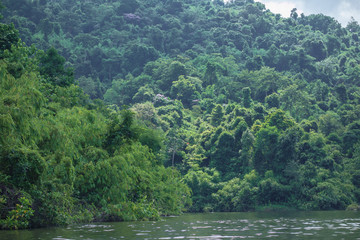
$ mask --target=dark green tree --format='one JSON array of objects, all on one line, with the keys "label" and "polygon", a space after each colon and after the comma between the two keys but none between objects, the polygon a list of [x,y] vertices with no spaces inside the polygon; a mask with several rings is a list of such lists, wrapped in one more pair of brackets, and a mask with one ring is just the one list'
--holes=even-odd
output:
[{"label": "dark green tree", "polygon": [[204,83],[207,87],[207,85],[211,85],[217,83],[218,79],[217,75],[216,66],[214,63],[208,62],[206,65],[206,70],[204,76]]},{"label": "dark green tree", "polygon": [[211,124],[216,127],[219,126],[223,122],[224,118],[224,112],[222,106],[219,104],[217,104],[215,108],[213,110],[211,114]]},{"label": "dark green tree", "polygon": [[266,97],[265,100],[266,105],[270,108],[279,108],[280,106],[280,96],[276,93],[272,93],[272,94]]},{"label": "dark green tree", "polygon": [[245,89],[244,87],[242,91],[243,93],[243,104],[245,108],[250,108],[252,100],[251,97],[251,89],[249,87],[245,87]]},{"label": "dark green tree", "polygon": [[19,40],[19,33],[17,29],[16,30],[13,24],[8,24],[10,25],[0,23],[0,59],[2,58],[2,54],[4,50],[9,50],[11,49],[11,45],[16,45]]},{"label": "dark green tree", "polygon": [[295,8],[294,7],[291,11],[290,17],[296,21],[298,17],[297,9]]},{"label": "dark green tree", "polygon": [[231,161],[236,155],[235,143],[234,138],[230,133],[226,132],[222,132],[219,137],[216,143],[216,148],[215,152],[211,155],[211,158],[210,167],[214,167],[224,175],[234,171],[236,172],[240,170],[236,169],[231,169]]},{"label": "dark green tree", "polygon": [[57,85],[63,87],[68,86],[74,83],[74,76],[73,69],[69,68],[65,68],[65,58],[58,54],[58,53],[56,49],[52,47],[45,53],[40,58],[40,74],[45,77],[48,82],[54,85]]}]

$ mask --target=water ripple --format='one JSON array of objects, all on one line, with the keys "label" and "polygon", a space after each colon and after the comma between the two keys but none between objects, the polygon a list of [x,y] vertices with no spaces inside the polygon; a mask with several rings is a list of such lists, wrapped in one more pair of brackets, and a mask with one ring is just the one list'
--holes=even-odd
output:
[{"label": "water ripple", "polygon": [[[0,239],[25,240],[46,239],[61,240],[84,239],[90,240],[111,239],[117,240],[124,239],[130,240],[181,239],[193,240],[238,239],[277,239],[281,240],[294,239],[305,239],[336,240],[340,239],[349,240],[360,240],[360,213],[338,212],[271,212],[267,213],[222,213],[200,214],[186,214],[179,217],[167,218],[163,221],[153,222],[141,222],[99,223],[69,226],[65,228],[54,228],[26,231],[10,232],[4,238],[0,234]],[[23,235],[27,233],[30,237]]]}]

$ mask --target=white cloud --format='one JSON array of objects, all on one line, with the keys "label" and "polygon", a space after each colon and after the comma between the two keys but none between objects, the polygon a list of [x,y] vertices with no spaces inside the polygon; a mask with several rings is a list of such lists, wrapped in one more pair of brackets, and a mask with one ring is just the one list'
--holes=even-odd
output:
[{"label": "white cloud", "polygon": [[283,18],[284,17],[289,17],[292,9],[297,8],[297,13],[300,14],[302,13],[303,2],[299,1],[280,1],[264,0],[260,0],[264,5],[265,3],[266,8],[270,10],[271,12],[281,14]]},{"label": "white cloud", "polygon": [[343,26],[346,26],[348,22],[349,22],[351,17],[354,17],[356,20],[360,14],[360,9],[353,6],[350,1],[345,0],[340,3],[335,17]]},{"label": "white cloud", "polygon": [[290,13],[293,8],[297,8],[297,13],[299,14],[303,13],[306,15],[315,14],[319,14],[321,13],[333,17],[340,22],[342,26],[346,26],[352,15],[358,22],[360,19],[360,0],[256,0],[264,4],[265,4],[266,8],[275,13],[280,13],[284,17],[289,17]]}]

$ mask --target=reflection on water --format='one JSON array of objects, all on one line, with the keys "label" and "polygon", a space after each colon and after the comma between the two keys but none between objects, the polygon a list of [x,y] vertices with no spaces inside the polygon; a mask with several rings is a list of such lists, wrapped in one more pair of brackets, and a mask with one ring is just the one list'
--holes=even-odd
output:
[{"label": "reflection on water", "polygon": [[0,231],[0,239],[5,240],[9,239],[14,240],[20,239],[24,240],[47,239],[61,240],[76,239],[85,239],[89,240],[106,239],[195,239],[324,239],[328,240],[333,239],[360,239],[360,213],[339,211],[323,212],[299,212],[291,211],[289,212],[267,212],[245,213],[219,213],[197,214],[185,214],[179,217],[170,217],[158,222],[132,222],[110,223],[96,223],[80,225],[76,225],[63,228],[52,228],[18,231]]}]

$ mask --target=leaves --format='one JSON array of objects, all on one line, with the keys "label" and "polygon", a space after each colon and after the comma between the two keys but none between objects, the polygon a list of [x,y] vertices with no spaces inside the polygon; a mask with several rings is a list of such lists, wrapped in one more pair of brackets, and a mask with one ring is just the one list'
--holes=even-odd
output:
[{"label": "leaves", "polygon": [[[93,212],[85,219],[114,220],[156,219],[161,214],[178,213],[187,208],[191,211],[248,211],[267,204],[289,205],[302,209],[343,209],[352,202],[359,202],[358,130],[359,108],[359,46],[358,25],[354,20],[344,29],[335,19],[320,14],[300,17],[293,8],[289,19],[265,10],[265,5],[251,1],[214,2],[184,1],[112,1],[97,0],[95,6],[85,1],[78,1],[69,7],[67,0],[53,1],[25,1],[23,5],[18,1],[5,1],[8,6],[5,22],[14,21],[24,39],[48,50],[42,52],[18,42],[19,35],[12,25],[0,25],[1,60],[0,65],[0,113],[1,175],[8,187],[26,191],[34,197],[35,223],[69,223],[89,209]],[[194,206],[190,206],[190,191],[186,184],[191,188]],[[73,83],[75,78],[84,91]],[[76,211],[75,204],[85,208]],[[94,98],[104,98],[104,102]]]}]

